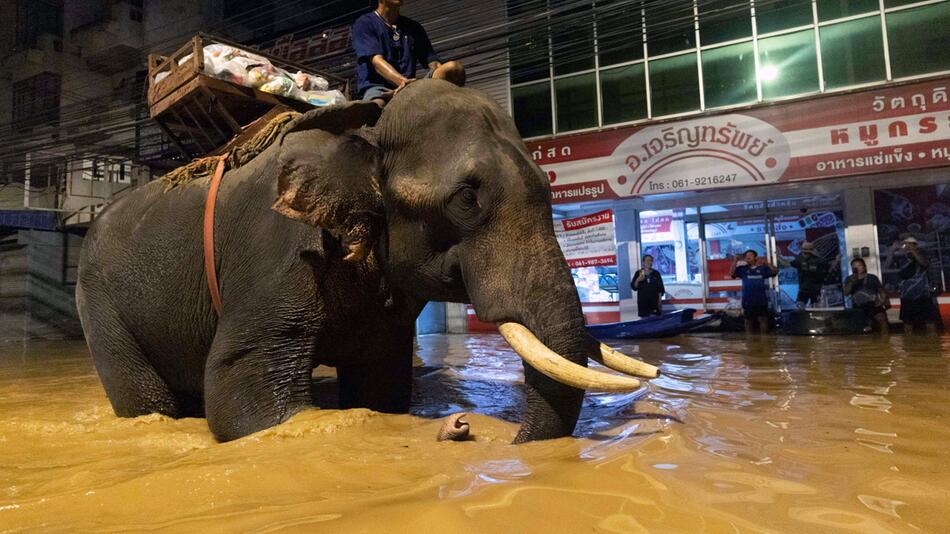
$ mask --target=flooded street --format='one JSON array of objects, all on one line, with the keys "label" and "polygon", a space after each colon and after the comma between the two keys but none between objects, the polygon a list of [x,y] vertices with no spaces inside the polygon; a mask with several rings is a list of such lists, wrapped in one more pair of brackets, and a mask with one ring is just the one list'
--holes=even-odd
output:
[{"label": "flooded street", "polygon": [[[418,349],[413,415],[382,415],[367,411],[312,410],[296,415],[290,422],[231,443],[215,444],[203,419],[174,420],[155,415],[126,420],[114,417],[82,342],[0,345],[0,531],[122,531],[132,529],[188,531],[271,531],[419,532],[441,527],[448,532],[945,532],[950,499],[950,337],[746,338],[742,336],[695,336],[612,345],[660,366],[663,375],[634,395],[588,395],[576,438],[511,446],[520,413],[521,362],[498,335],[421,336]],[[474,441],[438,443],[435,439],[443,415],[469,410]],[[327,406],[333,403],[334,380],[320,368],[315,374],[315,397]]]}]

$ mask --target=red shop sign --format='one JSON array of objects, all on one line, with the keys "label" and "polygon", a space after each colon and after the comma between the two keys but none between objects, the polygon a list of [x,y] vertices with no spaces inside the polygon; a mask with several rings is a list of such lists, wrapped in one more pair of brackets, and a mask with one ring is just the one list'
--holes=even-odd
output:
[{"label": "red shop sign", "polygon": [[531,143],[527,144],[533,158],[550,177],[554,203],[777,183],[950,165],[950,104],[948,100],[949,78],[850,94],[825,96],[805,101],[762,106],[735,113],[702,116],[681,121],[634,126]]}]

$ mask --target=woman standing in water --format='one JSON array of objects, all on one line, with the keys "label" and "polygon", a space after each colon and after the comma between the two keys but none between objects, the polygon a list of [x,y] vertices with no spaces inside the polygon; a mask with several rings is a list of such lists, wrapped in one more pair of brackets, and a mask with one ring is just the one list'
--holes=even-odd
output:
[{"label": "woman standing in water", "polygon": [[652,255],[646,254],[643,258],[643,267],[635,273],[630,287],[637,292],[638,310],[638,315],[642,318],[652,316],[661,315],[661,301],[662,297],[665,292],[665,288],[660,273],[652,268],[654,259]]},{"label": "woman standing in water", "polygon": [[867,272],[866,264],[862,258],[854,258],[851,262],[852,273],[844,282],[844,294],[852,297],[853,308],[862,310],[867,318],[877,330],[883,333],[888,333],[889,329],[886,314],[887,297],[882,284],[876,276]]}]

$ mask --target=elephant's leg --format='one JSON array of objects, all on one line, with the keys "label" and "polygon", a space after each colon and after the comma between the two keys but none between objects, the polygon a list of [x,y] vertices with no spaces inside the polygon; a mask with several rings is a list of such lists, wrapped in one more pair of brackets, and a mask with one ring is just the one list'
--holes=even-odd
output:
[{"label": "elephant's leg", "polygon": [[148,360],[138,343],[120,319],[117,311],[104,299],[83,300],[82,321],[87,342],[95,367],[116,415],[122,417],[134,417],[158,412],[171,417],[182,417],[180,402]]},{"label": "elephant's leg", "polygon": [[385,413],[405,413],[409,411],[412,389],[412,336],[408,335],[391,344],[387,343],[388,348],[382,356],[371,363],[341,366],[337,366],[340,408],[362,407]]},{"label": "elephant's leg", "polygon": [[[303,332],[262,334],[268,331],[266,325],[260,324],[255,326],[243,325],[230,328],[219,326],[207,361],[205,375],[205,409],[209,427],[219,441],[229,441],[284,422],[294,414],[313,405],[310,388],[313,363],[313,336]],[[248,340],[248,334],[256,336]]]}]

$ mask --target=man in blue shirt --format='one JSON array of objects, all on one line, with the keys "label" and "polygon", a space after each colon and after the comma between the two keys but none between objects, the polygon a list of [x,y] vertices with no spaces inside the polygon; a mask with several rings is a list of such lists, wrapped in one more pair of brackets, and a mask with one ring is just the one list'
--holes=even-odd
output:
[{"label": "man in blue shirt", "polygon": [[434,50],[423,27],[413,20],[399,14],[402,0],[379,0],[376,10],[357,18],[352,30],[353,45],[357,56],[357,93],[362,100],[372,100],[382,105],[387,98],[415,80],[417,64],[421,63],[429,68],[426,77],[446,80],[460,86],[465,84],[465,72],[461,64],[455,61],[443,63]]},{"label": "man in blue shirt", "polygon": [[768,264],[766,258],[759,258],[754,250],[748,250],[742,255],[737,255],[731,267],[731,276],[742,280],[742,305],[746,332],[751,334],[757,322],[761,332],[767,332],[770,318],[768,296],[768,286],[767,279],[776,276],[777,268]]}]

